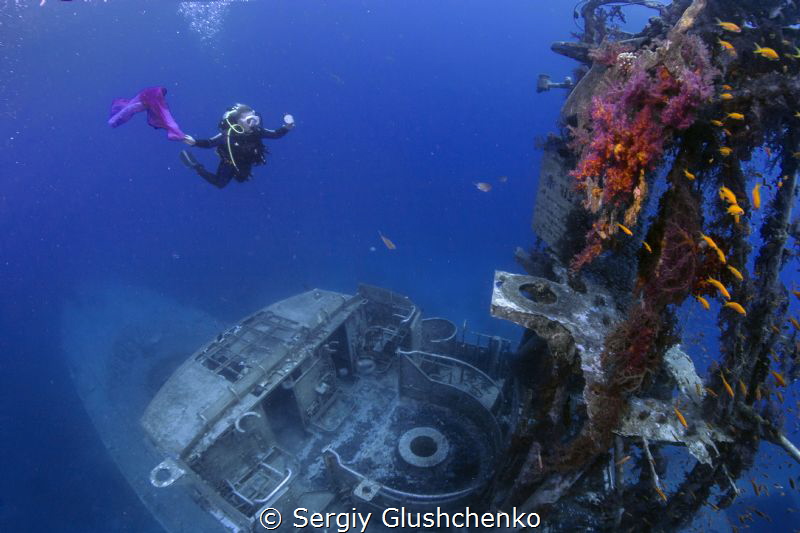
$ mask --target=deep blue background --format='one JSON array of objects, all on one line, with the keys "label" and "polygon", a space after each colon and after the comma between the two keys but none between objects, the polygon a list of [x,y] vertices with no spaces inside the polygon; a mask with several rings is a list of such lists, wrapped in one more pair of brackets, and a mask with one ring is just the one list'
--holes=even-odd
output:
[{"label": "deep blue background", "polygon": [[[6,2],[1,20],[4,45],[0,142],[0,433],[0,530],[108,531],[108,524],[125,524],[129,531],[158,530],[104,451],[72,387],[60,350],[60,307],[85,281],[102,280],[147,287],[229,322],[275,300],[314,286],[351,293],[359,281],[385,286],[411,296],[429,314],[470,321],[471,327],[514,337],[519,330],[488,315],[493,269],[515,269],[512,255],[516,246],[528,246],[539,159],[533,139],[553,130],[564,92],[535,93],[536,74],[568,75],[575,64],[548,51],[551,41],[568,39],[573,27],[571,1],[274,1],[231,4],[219,34],[208,40],[191,31],[176,2],[50,2],[40,9],[37,2]],[[298,127],[285,138],[269,143],[273,155],[251,182],[217,190],[180,165],[176,154],[184,147],[145,125],[143,116],[113,131],[105,124],[111,100],[153,85],[165,85],[172,112],[185,131],[199,137],[211,136],[223,111],[234,102],[247,102],[262,113],[267,127],[278,127],[283,113],[293,113]],[[213,152],[194,150],[207,165],[215,166]],[[386,250],[377,231],[394,240],[398,250]],[[478,192],[473,182],[492,182],[492,192]]]}]

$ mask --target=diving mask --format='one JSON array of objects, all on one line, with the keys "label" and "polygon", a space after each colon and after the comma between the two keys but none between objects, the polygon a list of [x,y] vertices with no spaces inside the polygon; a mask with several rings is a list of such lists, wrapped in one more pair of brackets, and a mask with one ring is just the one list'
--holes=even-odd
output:
[{"label": "diving mask", "polygon": [[252,114],[247,116],[242,119],[243,124],[250,128],[255,128],[259,126],[261,121],[259,116]]}]

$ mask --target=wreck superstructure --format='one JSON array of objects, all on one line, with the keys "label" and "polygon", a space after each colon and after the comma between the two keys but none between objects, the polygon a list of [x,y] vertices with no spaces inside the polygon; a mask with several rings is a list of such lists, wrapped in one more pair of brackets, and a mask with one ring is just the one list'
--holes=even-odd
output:
[{"label": "wreck superstructure", "polygon": [[[544,268],[536,263],[546,254],[516,252],[521,264],[531,275],[549,274],[546,279],[529,279],[523,284],[534,288],[533,309],[502,311],[530,330],[518,356],[562,377],[575,373],[575,362],[537,349],[561,326],[575,339],[575,315],[554,313],[547,300],[560,298],[571,290],[590,298],[592,282],[610,289],[619,316],[605,329],[598,349],[578,348],[585,382],[544,391],[522,411],[536,413],[534,429],[515,433],[529,459],[516,468],[516,503],[548,507],[557,521],[589,510],[582,526],[612,531],[672,531],[688,526],[706,507],[717,511],[731,507],[746,491],[738,480],[755,464],[760,442],[769,441],[800,462],[800,454],[782,429],[787,390],[800,374],[796,305],[787,283],[789,262],[797,259],[795,211],[798,195],[798,51],[798,4],[780,0],[679,0],[672,2],[585,0],[577,3],[573,15],[579,22],[578,42],[556,42],[551,49],[580,63],[560,116],[560,131],[545,142],[539,191],[533,228],[557,258]],[[621,30],[626,5],[648,7],[654,15],[637,34]],[[714,354],[703,378],[695,374],[690,355]],[[696,341],[696,324],[720,332],[718,342]],[[687,466],[675,459],[676,444],[692,455]],[[582,413],[573,411],[565,397],[583,404]],[[529,388],[541,390],[537,376],[528,375]],[[753,481],[753,497],[761,496],[764,487]],[[567,288],[549,289],[560,280]]]},{"label": "wreck superstructure", "polygon": [[391,507],[420,509],[488,506],[487,489],[514,422],[513,389],[506,378],[511,344],[505,339],[477,334],[472,342],[456,337],[457,327],[443,318],[425,318],[409,299],[387,290],[362,285],[355,296],[315,289],[268,306],[236,324],[189,357],[165,383],[145,411],[141,421],[149,437],[165,458],[150,474],[151,483],[165,491],[186,491],[227,529],[235,531],[261,530],[258,520],[263,509],[276,508],[289,517],[294,509],[305,508],[312,512],[358,509],[382,510]]}]

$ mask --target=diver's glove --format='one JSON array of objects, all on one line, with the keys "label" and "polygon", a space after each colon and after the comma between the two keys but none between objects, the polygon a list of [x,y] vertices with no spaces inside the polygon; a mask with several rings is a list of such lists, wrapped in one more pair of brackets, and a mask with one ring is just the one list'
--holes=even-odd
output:
[{"label": "diver's glove", "polygon": [[283,118],[285,128],[290,130],[294,128],[295,124],[293,116],[290,114],[285,114]]},{"label": "diver's glove", "polygon": [[187,144],[191,146],[192,146],[196,144],[196,140],[191,136],[189,135],[185,135],[183,141]]}]

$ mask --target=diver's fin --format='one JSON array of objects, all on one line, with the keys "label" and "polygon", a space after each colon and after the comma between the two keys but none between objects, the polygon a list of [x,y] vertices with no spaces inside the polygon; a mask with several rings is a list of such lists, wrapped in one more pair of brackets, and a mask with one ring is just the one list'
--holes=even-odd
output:
[{"label": "diver's fin", "polygon": [[182,163],[188,167],[192,169],[196,169],[199,165],[198,161],[194,157],[193,155],[186,150],[182,150],[180,153],[180,158]]}]

